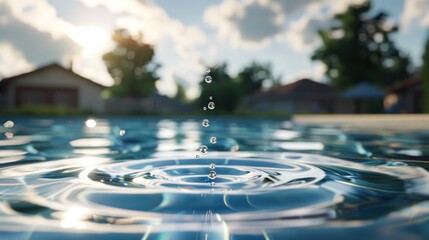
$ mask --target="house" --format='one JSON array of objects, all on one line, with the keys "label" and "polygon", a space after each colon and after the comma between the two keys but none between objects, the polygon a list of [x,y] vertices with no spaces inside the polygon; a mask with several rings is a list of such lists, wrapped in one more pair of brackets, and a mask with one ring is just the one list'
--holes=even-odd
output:
[{"label": "house", "polygon": [[104,112],[104,102],[100,94],[105,87],[77,74],[72,71],[57,64],[51,64],[23,74],[4,79],[0,81],[0,108],[5,109],[10,109],[28,106],[54,106],[52,107],[63,106],[72,109],[77,109],[88,110],[96,112]]},{"label": "house", "polygon": [[385,111],[391,113],[423,113],[423,87],[422,78],[418,76],[415,76],[395,84],[386,89],[387,95],[384,100]]},{"label": "house", "polygon": [[353,113],[379,113],[383,111],[383,99],[385,96],[385,92],[381,89],[374,85],[366,82],[361,82],[348,89],[342,94],[342,98],[347,101],[352,101],[353,105],[352,110]]},{"label": "house", "polygon": [[241,107],[244,109],[261,112],[285,112],[293,114],[296,113],[333,113],[339,111],[338,95],[335,88],[329,85],[308,79],[302,79],[292,83],[272,88],[266,91],[256,93],[245,98]]}]

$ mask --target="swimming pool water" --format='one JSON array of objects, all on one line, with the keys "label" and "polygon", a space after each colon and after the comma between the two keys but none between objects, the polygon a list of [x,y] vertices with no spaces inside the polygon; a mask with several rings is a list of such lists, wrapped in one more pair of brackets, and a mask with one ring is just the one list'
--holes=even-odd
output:
[{"label": "swimming pool water", "polygon": [[[429,239],[429,131],[404,131],[399,128],[391,129],[344,128],[337,126],[300,125],[288,120],[272,119],[210,118],[210,127],[203,127],[200,119],[172,119],[131,117],[90,119],[82,118],[13,118],[14,127],[0,127],[0,239],[155,239],[349,239]],[[209,178],[210,163],[215,165],[216,178]],[[203,144],[209,148],[205,155],[197,150]],[[209,141],[216,136],[217,142]]]}]

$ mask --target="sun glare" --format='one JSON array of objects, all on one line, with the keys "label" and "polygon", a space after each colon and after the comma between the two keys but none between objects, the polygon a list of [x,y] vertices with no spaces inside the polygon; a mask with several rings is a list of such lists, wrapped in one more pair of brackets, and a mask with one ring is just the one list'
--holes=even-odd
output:
[{"label": "sun glare", "polygon": [[77,43],[86,51],[93,52],[98,52],[104,49],[104,48],[109,42],[111,40],[109,31],[99,27],[93,26],[80,26],[75,28],[75,30],[70,33],[70,37]]}]

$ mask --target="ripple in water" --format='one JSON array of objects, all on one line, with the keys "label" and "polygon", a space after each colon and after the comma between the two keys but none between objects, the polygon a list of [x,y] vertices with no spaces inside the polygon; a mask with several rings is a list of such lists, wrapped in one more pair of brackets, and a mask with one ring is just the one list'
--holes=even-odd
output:
[{"label": "ripple in water", "polygon": [[[428,218],[429,179],[427,163],[421,160],[382,158],[380,154],[394,154],[410,146],[396,144],[394,151],[387,151],[387,143],[378,149],[378,143],[353,145],[356,140],[329,145],[337,142],[329,135],[324,137],[324,152],[303,153],[299,152],[285,152],[275,142],[280,138],[275,134],[270,135],[271,151],[250,151],[230,152],[231,148],[257,149],[269,137],[250,137],[248,129],[254,129],[252,134],[257,134],[255,125],[248,124],[247,131],[220,124],[215,126],[235,139],[223,139],[211,147],[217,149],[204,155],[203,159],[192,158],[192,143],[189,151],[141,151],[154,148],[147,144],[148,139],[158,136],[157,144],[171,143],[166,134],[151,135],[138,125],[128,124],[126,134],[118,137],[119,128],[114,128],[106,144],[99,145],[105,123],[97,119],[97,125],[88,132],[85,125],[84,134],[77,136],[79,129],[72,126],[51,128],[51,123],[46,123],[51,132],[49,138],[34,134],[31,139],[23,137],[17,128],[17,137],[0,141],[0,182],[1,186],[0,223],[0,236],[7,239],[235,239],[335,239],[343,235],[348,239],[403,239],[405,235],[417,240],[429,237],[425,228]],[[201,129],[198,121],[178,126],[173,122],[162,122],[159,127],[174,126],[178,129],[183,128],[183,132],[171,135],[184,142],[191,140],[195,129]],[[310,134],[302,129],[295,136],[295,143],[320,139],[320,132]],[[107,153],[96,156],[67,154],[67,147],[88,152],[108,148]],[[333,150],[359,154],[365,157],[372,148],[373,158],[337,154]],[[201,131],[202,138],[207,140],[212,133]],[[140,136],[146,134],[144,138],[137,138],[131,129],[138,131]],[[293,144],[290,138],[281,144]],[[421,148],[422,156],[427,156],[425,150]],[[273,150],[275,146],[279,147],[278,151]]]}]

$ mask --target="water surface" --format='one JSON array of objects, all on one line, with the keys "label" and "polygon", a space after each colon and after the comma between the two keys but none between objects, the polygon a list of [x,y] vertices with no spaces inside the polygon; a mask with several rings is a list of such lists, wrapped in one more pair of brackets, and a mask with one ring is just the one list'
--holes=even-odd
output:
[{"label": "water surface", "polygon": [[[357,129],[334,126],[303,126],[287,120],[262,120],[210,118],[210,127],[203,127],[200,119],[110,118],[88,120],[83,118],[16,118],[12,127],[0,127],[0,239],[250,239],[429,239],[429,177],[428,173],[429,131],[403,131],[399,129]],[[210,164],[215,164],[216,178],[209,178]],[[208,146],[208,153],[204,154],[197,151],[202,144]],[[216,136],[216,144],[209,140]]]}]

